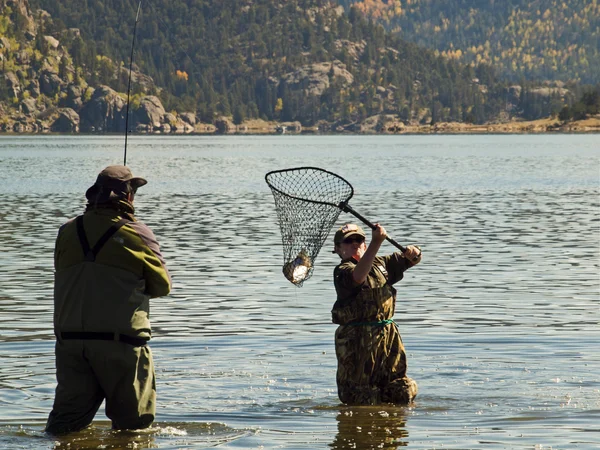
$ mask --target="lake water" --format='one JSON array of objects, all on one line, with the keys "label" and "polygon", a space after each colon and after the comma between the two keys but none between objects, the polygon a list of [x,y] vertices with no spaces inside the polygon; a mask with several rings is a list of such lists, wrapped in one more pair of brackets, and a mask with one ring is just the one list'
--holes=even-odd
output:
[{"label": "lake water", "polygon": [[[152,301],[153,349],[157,373],[158,411],[155,426],[146,432],[114,433],[101,408],[91,429],[58,439],[42,433],[55,389],[52,322],[53,245],[59,225],[84,210],[84,193],[104,166],[123,162],[123,137],[0,136],[0,448],[48,449],[119,448],[200,448],[375,449],[380,448],[591,449],[600,447],[600,135],[489,135],[485,136],[338,136],[130,137],[127,164],[150,182],[136,196],[137,216],[153,228],[160,241],[175,283],[172,295]],[[419,382],[419,394],[413,406],[346,407],[338,402],[335,379],[336,364],[330,311],[335,298],[331,275],[338,258],[329,252],[333,233],[317,259],[313,277],[298,289],[283,278],[281,239],[272,196],[263,178],[267,171],[298,166],[316,166],[338,173],[354,185],[353,208],[372,221],[380,221],[399,243],[421,245],[424,259],[398,284],[399,298],[395,316],[408,353],[409,375]],[[354,218],[342,213],[336,227]],[[381,251],[389,253],[395,249],[386,243]]]}]

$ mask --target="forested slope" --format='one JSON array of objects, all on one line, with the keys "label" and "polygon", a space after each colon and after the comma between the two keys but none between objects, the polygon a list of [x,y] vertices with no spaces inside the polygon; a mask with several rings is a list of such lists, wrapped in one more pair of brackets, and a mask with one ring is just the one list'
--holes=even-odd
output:
[{"label": "forested slope", "polygon": [[[466,64],[462,59],[441,55],[400,38],[364,16],[356,7],[344,13],[344,8],[332,0],[143,0],[136,36],[131,106],[136,124],[149,131],[196,124],[196,119],[215,125],[225,117],[239,125],[253,118],[279,122],[297,121],[306,126],[340,130],[361,130],[381,118],[409,124],[434,124],[442,122],[490,123],[522,118],[533,119],[555,114],[578,97],[580,88],[575,82],[561,85],[541,85],[530,82],[508,82],[498,78],[493,68],[485,63]],[[33,125],[53,114],[62,114],[67,129],[73,129],[81,120],[81,130],[119,131],[123,127],[130,52],[138,0],[0,0],[0,56],[2,63],[0,107],[7,128]]]},{"label": "forested slope", "polygon": [[[425,50],[393,36],[354,11],[346,15],[340,7],[326,0],[291,0],[283,2],[271,0],[144,0],[138,28],[135,61],[163,90],[161,97],[167,109],[195,109],[203,120],[211,120],[216,114],[233,115],[236,122],[257,117],[273,120],[297,120],[305,124],[314,124],[321,120],[332,122],[352,122],[380,113],[398,114],[405,120],[448,120],[481,122],[496,119],[506,106],[506,89],[486,66],[472,68]],[[138,0],[108,0],[101,2],[74,0],[31,0],[31,4],[46,10],[55,18],[56,27],[75,27],[81,30],[84,45],[71,49],[75,60],[96,73],[104,73],[109,79],[110,69],[98,71],[102,55],[127,65]]]},{"label": "forested slope", "polygon": [[436,50],[450,58],[468,63],[481,61],[498,66],[503,76],[508,76],[517,81],[522,77],[531,80],[575,80],[579,82],[592,84],[600,82],[600,4],[596,0],[391,0],[338,0],[346,7],[353,5],[388,29],[397,32],[405,39]]}]

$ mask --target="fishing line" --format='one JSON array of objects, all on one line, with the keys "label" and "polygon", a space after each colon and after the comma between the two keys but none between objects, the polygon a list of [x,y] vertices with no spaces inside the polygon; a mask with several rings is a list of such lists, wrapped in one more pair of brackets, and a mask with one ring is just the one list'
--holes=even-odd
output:
[{"label": "fishing line", "polygon": [[131,48],[130,59],[129,72],[128,83],[127,96],[126,111],[125,134],[124,157],[124,161],[123,165],[126,165],[127,155],[127,147],[129,114],[130,98],[131,85],[132,73],[132,68],[134,52],[136,33],[137,26],[142,3],[142,0],[139,1],[138,7],[133,30],[133,35]]},{"label": "fishing line", "polygon": [[[126,112],[125,133],[124,156],[124,165],[126,165],[127,157],[127,145],[129,129],[129,118],[130,98],[132,74],[132,69],[135,45],[137,25],[139,21],[139,17],[143,0],[140,0],[137,11],[133,31],[132,43],[131,47],[127,93]],[[147,1],[147,4],[153,12],[155,17],[162,25],[164,29],[168,31],[168,25],[161,18],[151,3]],[[170,42],[174,42],[188,59],[194,67],[197,67],[190,55],[185,50],[177,40],[175,38]],[[191,72],[195,74],[200,73],[200,69],[198,72]]]}]

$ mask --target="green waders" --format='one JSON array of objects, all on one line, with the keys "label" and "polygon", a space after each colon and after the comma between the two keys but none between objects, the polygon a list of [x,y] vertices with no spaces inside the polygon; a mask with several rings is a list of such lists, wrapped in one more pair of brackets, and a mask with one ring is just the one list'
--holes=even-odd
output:
[{"label": "green waders", "polygon": [[54,405],[48,420],[46,431],[53,434],[60,434],[83,429],[91,423],[102,402],[106,399],[106,415],[112,422],[113,429],[136,429],[145,428],[151,425],[155,416],[156,391],[154,369],[151,349],[147,346],[134,346],[123,342],[85,339],[56,341],[56,361],[57,385]]},{"label": "green waders", "polygon": [[[111,420],[113,429],[138,429],[150,426],[155,416],[156,389],[154,368],[151,350],[147,345],[148,338],[107,331],[77,331],[72,329],[68,331],[56,330],[57,340],[55,348],[57,385],[54,404],[45,430],[53,435],[81,430],[90,424],[102,403],[106,399],[106,414]],[[105,243],[126,221],[122,220],[106,233],[91,250],[87,242],[81,220],[78,224],[79,238],[87,260],[82,265],[74,266],[65,276],[75,276],[83,270],[96,275],[88,279],[90,283],[105,284],[104,305],[109,310],[102,313],[106,317],[100,318],[101,309],[84,315],[89,326],[95,322],[107,323],[109,315],[114,314],[113,323],[129,322],[133,313],[129,311],[122,317],[116,311],[130,303],[133,312],[138,304],[130,302],[137,297],[123,298],[129,291],[123,287],[119,292],[118,284],[111,285],[101,280],[107,280],[123,278],[125,272],[102,265],[93,266],[97,254]],[[61,323],[61,317],[68,323],[75,323],[84,300],[80,299],[74,306],[61,304],[57,314],[61,315],[55,323]],[[127,275],[135,279],[134,274]]]}]

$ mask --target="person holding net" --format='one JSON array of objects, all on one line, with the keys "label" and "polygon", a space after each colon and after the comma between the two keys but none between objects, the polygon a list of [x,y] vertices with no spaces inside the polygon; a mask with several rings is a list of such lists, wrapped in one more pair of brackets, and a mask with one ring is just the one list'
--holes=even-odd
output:
[{"label": "person holding net", "polygon": [[353,224],[346,224],[335,232],[333,253],[340,255],[341,263],[334,269],[334,282],[337,298],[332,310],[332,321],[339,325],[335,334],[335,346],[338,365],[336,378],[339,398],[343,403],[355,405],[371,405],[383,403],[408,404],[414,399],[418,391],[417,383],[406,375],[407,369],[406,353],[397,327],[392,318],[394,314],[396,301],[396,289],[392,286],[401,280],[405,271],[421,261],[421,252],[417,246],[407,246],[404,253],[398,252],[385,256],[377,256],[378,252],[387,235],[385,228],[378,224],[374,224],[371,241],[367,248],[364,230]]},{"label": "person holding net", "polygon": [[[339,325],[334,338],[338,363],[337,380],[339,398],[345,404],[366,405],[384,403],[409,404],[417,394],[417,383],[406,375],[407,365],[405,352],[399,332],[393,320],[396,300],[396,289],[392,286],[402,279],[405,271],[421,261],[421,250],[416,246],[404,247],[389,236],[382,226],[372,223],[348,204],[355,191],[348,181],[335,173],[316,167],[298,167],[267,172],[265,179],[273,195],[281,233],[284,262],[282,271],[286,279],[299,288],[312,276],[319,252],[341,212],[350,213],[373,230],[371,243],[366,247],[364,230],[353,224],[346,224],[334,234],[334,251],[343,259],[334,272],[334,282],[337,298],[332,311],[332,321]],[[387,256],[376,256],[385,239],[400,251]]]}]

